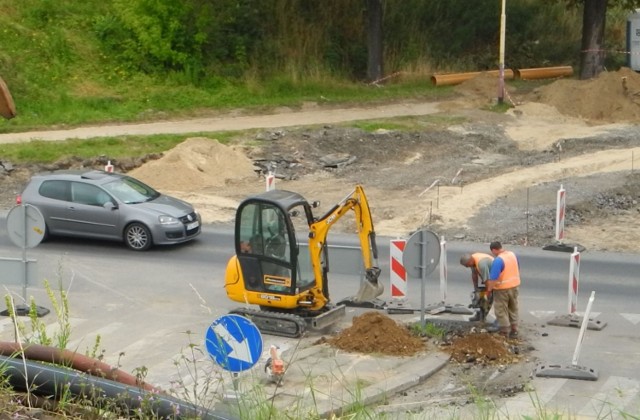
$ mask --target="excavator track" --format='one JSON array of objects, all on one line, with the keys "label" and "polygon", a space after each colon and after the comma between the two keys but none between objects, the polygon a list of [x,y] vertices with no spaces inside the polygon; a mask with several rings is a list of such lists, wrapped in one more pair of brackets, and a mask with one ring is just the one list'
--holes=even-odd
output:
[{"label": "excavator track", "polygon": [[306,321],[300,316],[292,314],[272,311],[268,311],[246,308],[237,308],[229,312],[250,319],[262,333],[278,336],[292,338],[298,338],[302,336],[306,330]]}]

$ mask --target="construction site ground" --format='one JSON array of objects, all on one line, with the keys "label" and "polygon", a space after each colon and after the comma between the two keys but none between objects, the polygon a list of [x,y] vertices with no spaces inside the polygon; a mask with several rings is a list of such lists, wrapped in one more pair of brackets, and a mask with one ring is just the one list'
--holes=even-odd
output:
[{"label": "construction site ground", "polygon": [[[202,214],[204,223],[231,225],[238,202],[249,194],[264,191],[268,170],[275,174],[276,187],[299,192],[310,200],[320,200],[326,210],[350,192],[354,184],[363,184],[369,199],[378,235],[402,237],[424,227],[452,240],[483,242],[499,240],[506,244],[540,246],[555,241],[557,191],[562,187],[566,192],[565,239],[588,250],[640,253],[638,214],[640,210],[640,176],[637,170],[640,153],[640,107],[637,102],[640,85],[640,75],[625,68],[587,81],[558,80],[535,89],[510,89],[506,100],[513,105],[506,113],[490,111],[496,92],[496,78],[482,76],[459,85],[454,96],[437,104],[437,114],[379,119],[371,124],[385,127],[370,131],[347,124],[325,124],[320,120],[310,126],[296,126],[296,112],[280,110],[291,117],[291,124],[275,129],[246,130],[226,145],[213,141],[215,137],[186,137],[184,142],[154,159],[113,160],[116,170],[130,173],[160,190],[193,203]],[[392,354],[389,360],[394,370],[407,360],[421,360],[427,356],[452,360],[440,369],[432,369],[428,388],[396,389],[396,396],[378,402],[381,411],[406,412],[415,403],[416,412],[439,401],[443,405],[474,405],[479,390],[482,395],[517,393],[525,390],[535,363],[534,348],[527,343],[540,332],[533,326],[524,326],[517,342],[496,342],[493,334],[476,335],[467,321],[465,329],[451,334],[447,342],[422,341],[426,348],[412,355]],[[6,210],[15,204],[15,196],[31,173],[45,169],[76,167],[102,167],[105,157],[88,160],[69,158],[52,165],[15,165],[0,158],[0,206]],[[371,354],[381,355],[380,348],[368,353],[360,349],[339,350],[331,340],[345,331],[340,329],[321,343],[308,343],[308,352],[355,355],[359,364]],[[453,357],[453,339],[481,337],[482,342],[472,342],[459,360]],[[507,359],[484,357],[496,347],[507,350]],[[352,221],[340,222],[337,231],[354,232]],[[382,337],[396,343],[399,337],[389,334],[364,341],[379,342]]]}]

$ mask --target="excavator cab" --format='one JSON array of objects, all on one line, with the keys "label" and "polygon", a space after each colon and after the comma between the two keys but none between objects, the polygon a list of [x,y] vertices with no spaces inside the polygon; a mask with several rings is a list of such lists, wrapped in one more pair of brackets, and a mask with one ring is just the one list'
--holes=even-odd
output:
[{"label": "excavator cab", "polygon": [[[282,190],[271,190],[246,199],[237,208],[235,227],[235,254],[228,262],[225,277],[225,289],[229,298],[247,305],[259,305],[259,311],[248,307],[237,308],[231,312],[251,318],[261,331],[275,335],[291,337],[300,337],[309,323],[318,330],[345,316],[345,305],[356,306],[383,293],[384,288],[378,281],[380,270],[376,265],[377,251],[369,207],[361,187],[357,186],[355,190],[323,216],[316,218],[312,211],[316,203],[311,204],[298,193]],[[328,254],[327,235],[332,225],[349,211],[355,212],[366,278],[355,296],[335,305],[330,302],[327,276],[328,272]]]},{"label": "excavator cab", "polygon": [[245,200],[238,209],[236,221],[236,253],[244,279],[246,290],[256,292],[275,292],[285,295],[294,295],[313,286],[314,280],[308,253],[300,253],[292,216],[303,220],[304,225],[308,225],[308,216],[312,210],[306,200],[297,194],[278,191],[276,193],[264,194]]}]

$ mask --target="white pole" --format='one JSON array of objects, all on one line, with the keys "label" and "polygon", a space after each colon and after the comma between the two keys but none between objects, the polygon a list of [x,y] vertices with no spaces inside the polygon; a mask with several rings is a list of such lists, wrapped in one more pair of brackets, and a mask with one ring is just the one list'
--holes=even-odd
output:
[{"label": "white pole", "polygon": [[557,199],[556,222],[556,233],[555,237],[556,241],[561,241],[565,236],[564,230],[564,226],[566,206],[566,192],[562,184],[561,185],[557,193]]},{"label": "white pole", "polygon": [[441,235],[440,249],[441,247],[440,260],[439,262],[440,266],[440,283],[441,299],[444,304],[446,302],[447,292],[447,263],[446,242],[445,237]]},{"label": "white pole", "polygon": [[579,356],[582,342],[584,338],[585,332],[587,328],[591,307],[595,298],[595,291],[592,291],[587,306],[582,322],[578,340],[572,361],[572,366],[577,366]]},{"label": "white pole", "polygon": [[498,103],[502,104],[504,100],[504,64],[505,48],[506,26],[506,0],[502,0],[501,10],[500,29],[499,59],[499,76],[498,99]]}]

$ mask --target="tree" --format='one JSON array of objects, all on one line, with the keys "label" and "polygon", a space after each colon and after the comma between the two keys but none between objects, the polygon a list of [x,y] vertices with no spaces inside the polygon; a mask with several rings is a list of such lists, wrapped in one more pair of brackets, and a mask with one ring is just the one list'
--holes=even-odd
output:
[{"label": "tree", "polygon": [[367,18],[367,42],[368,54],[367,77],[370,81],[374,81],[383,77],[383,35],[382,31],[383,13],[383,0],[367,0],[366,3],[367,8],[366,12]]},{"label": "tree", "polygon": [[568,0],[570,5],[575,5],[580,3],[584,6],[583,13],[583,21],[580,66],[580,78],[584,80],[595,77],[604,69],[605,45],[605,27],[607,8],[614,5],[630,11],[640,6],[640,0]]}]

